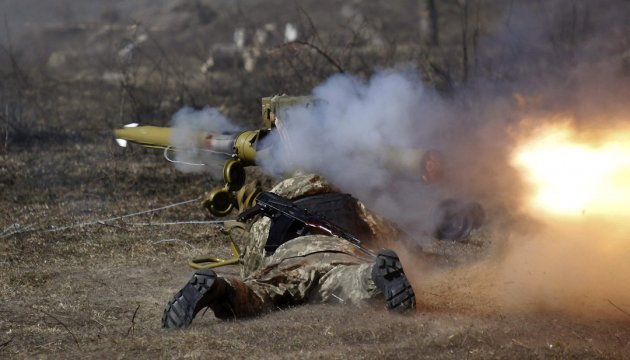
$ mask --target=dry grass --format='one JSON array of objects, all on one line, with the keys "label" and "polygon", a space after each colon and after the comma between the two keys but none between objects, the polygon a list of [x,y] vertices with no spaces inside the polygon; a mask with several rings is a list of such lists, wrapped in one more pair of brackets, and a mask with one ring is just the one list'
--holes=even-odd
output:
[{"label": "dry grass", "polygon": [[[504,313],[458,299],[449,299],[448,293],[418,295],[421,306],[416,314],[406,317],[389,314],[378,308],[355,308],[325,305],[311,305],[288,309],[249,320],[230,322],[219,321],[207,313],[188,330],[167,332],[160,328],[161,311],[171,295],[188,279],[190,271],[185,264],[192,257],[209,253],[228,256],[226,241],[213,226],[186,225],[167,227],[134,227],[131,222],[204,219],[204,214],[197,204],[190,204],[150,215],[56,232],[27,232],[0,239],[0,353],[7,357],[26,358],[38,357],[67,358],[99,357],[108,358],[200,358],[210,356],[220,358],[498,358],[548,357],[555,358],[622,358],[630,352],[628,323],[602,322],[566,318],[558,314],[519,315]],[[14,178],[13,182],[3,181],[1,231],[15,224],[45,230],[64,225],[92,221],[143,210],[197,197],[206,184],[203,177],[189,177],[178,174],[156,156],[141,151],[123,152],[109,142],[87,142],[80,144],[67,143],[48,147],[33,146],[3,155],[5,176]],[[485,249],[481,244],[471,244],[468,249]]]}]

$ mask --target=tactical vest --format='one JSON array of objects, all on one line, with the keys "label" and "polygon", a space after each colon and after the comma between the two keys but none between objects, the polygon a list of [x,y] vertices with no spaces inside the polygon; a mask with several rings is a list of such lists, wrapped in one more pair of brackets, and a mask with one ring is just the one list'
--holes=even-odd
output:
[{"label": "tactical vest", "polygon": [[[363,241],[368,242],[372,240],[373,236],[368,225],[360,216],[357,200],[348,194],[336,193],[324,193],[303,197],[293,201],[296,205],[307,210],[313,215],[320,216],[346,230]],[[300,236],[319,234],[299,221],[282,214],[281,216],[271,219],[271,224],[268,238],[265,247],[266,252],[273,253],[281,245],[288,241]]]}]

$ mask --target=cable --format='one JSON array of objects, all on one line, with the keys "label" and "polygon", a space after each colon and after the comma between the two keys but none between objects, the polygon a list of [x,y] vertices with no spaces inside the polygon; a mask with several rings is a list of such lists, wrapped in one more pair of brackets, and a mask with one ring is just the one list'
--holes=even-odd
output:
[{"label": "cable", "polygon": [[[206,166],[209,164],[194,163],[184,162],[186,161],[175,160],[171,159],[168,155],[169,149],[170,151],[173,147],[172,146],[168,146],[164,148],[164,158],[168,161],[172,163],[182,164],[186,165],[195,166]],[[200,149],[203,151],[208,152],[214,154],[227,155],[225,156],[231,157],[233,154],[225,152],[213,150],[211,149]]]},{"label": "cable", "polygon": [[203,224],[222,224],[226,222],[226,220],[212,220],[210,221],[178,221],[172,222],[150,223],[125,223],[125,225],[132,226],[162,226],[179,225],[194,224],[192,225]]},{"label": "cable", "polygon": [[23,233],[41,233],[56,232],[74,228],[105,223],[126,218],[145,214],[159,211],[187,204],[201,200],[201,196],[197,198],[172,204],[156,208],[138,212],[128,214],[116,217],[111,218],[80,223],[65,226],[57,228],[49,229],[31,229],[27,228],[23,230],[18,230],[11,232],[7,234],[2,234],[0,238],[7,238],[13,235]]},{"label": "cable", "polygon": [[193,166],[206,166],[206,164],[201,164],[185,162],[186,161],[172,160],[172,159],[168,157],[168,152],[171,148],[171,146],[167,146],[164,150],[164,158],[168,161],[172,163],[183,164]]}]

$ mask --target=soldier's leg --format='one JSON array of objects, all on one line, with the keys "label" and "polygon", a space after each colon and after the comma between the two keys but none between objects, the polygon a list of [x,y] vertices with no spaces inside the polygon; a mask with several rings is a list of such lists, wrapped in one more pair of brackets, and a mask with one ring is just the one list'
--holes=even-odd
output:
[{"label": "soldier's leg", "polygon": [[384,297],[386,308],[390,310],[403,311],[415,308],[415,295],[401,265],[400,261],[393,250],[382,250],[373,263],[369,263],[358,265],[347,265],[337,266],[322,277],[319,284],[316,300],[324,302],[332,302],[360,304],[377,297]]},{"label": "soldier's leg", "polygon": [[396,254],[390,250],[381,251],[374,261],[369,261],[344,248],[345,243],[339,243],[338,239],[319,236],[308,236],[290,241],[287,246],[279,248],[262,269],[243,281],[236,278],[220,278],[210,269],[199,270],[168,304],[164,312],[163,326],[167,328],[176,328],[188,326],[196,314],[205,307],[210,307],[218,318],[236,318],[256,315],[268,309],[311,301],[329,301],[334,298],[353,303],[357,303],[374,297],[381,293],[385,295],[386,308],[396,310],[406,310],[415,307],[415,297]]},{"label": "soldier's leg", "polygon": [[279,262],[265,268],[254,277],[246,280],[247,285],[262,298],[267,299],[266,303],[278,306],[299,304],[305,302],[330,302],[360,304],[372,299],[384,300],[385,306],[388,310],[404,311],[415,308],[415,295],[396,254],[391,250],[382,250],[375,259],[369,262],[346,253],[331,251],[315,252],[286,258]]},{"label": "soldier's leg", "polygon": [[322,251],[314,253],[304,254],[285,258],[278,262],[271,262],[243,281],[271,307],[280,307],[300,304],[311,301],[317,296],[320,279],[333,269],[340,266],[361,264],[360,260],[348,254]]},{"label": "soldier's leg", "polygon": [[381,292],[376,286],[371,276],[373,264],[371,262],[357,265],[340,265],[335,267],[323,275],[319,282],[317,290],[313,295],[312,300],[316,302],[323,302],[359,305],[378,296]]}]

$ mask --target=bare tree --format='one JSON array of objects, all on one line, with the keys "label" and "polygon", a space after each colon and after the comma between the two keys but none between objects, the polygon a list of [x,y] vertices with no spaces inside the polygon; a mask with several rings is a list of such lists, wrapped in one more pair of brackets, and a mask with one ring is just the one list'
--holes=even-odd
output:
[{"label": "bare tree", "polygon": [[468,16],[469,4],[468,0],[460,0],[461,12],[461,34],[462,56],[462,80],[465,84],[468,80],[469,65],[468,46]]},{"label": "bare tree", "polygon": [[437,8],[435,0],[420,0],[420,35],[423,43],[432,46],[439,46],[439,37],[438,14]]}]

